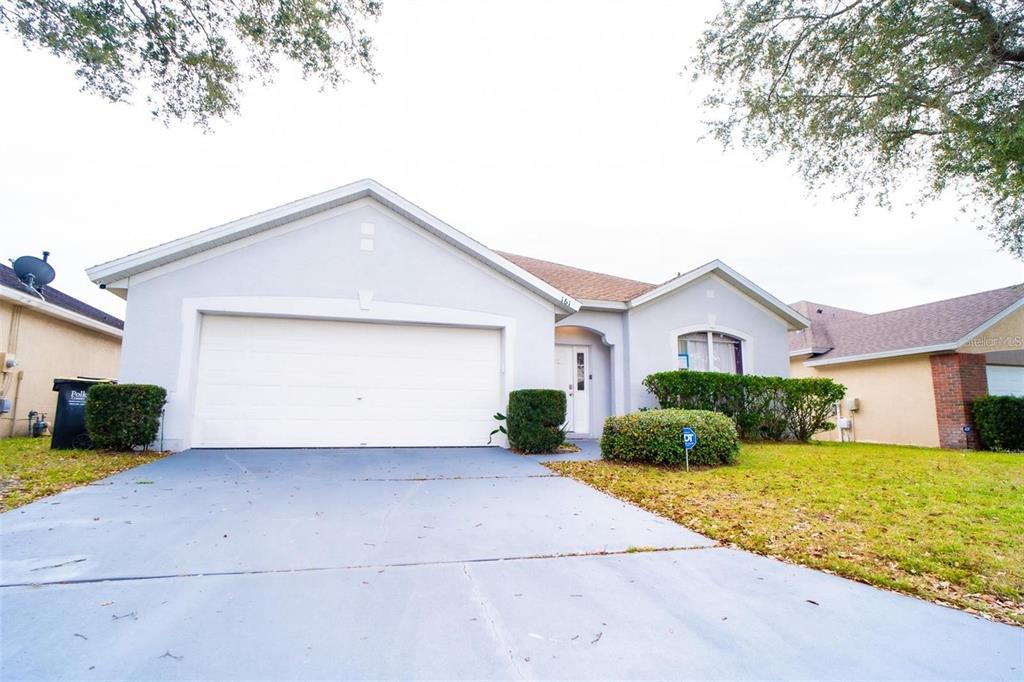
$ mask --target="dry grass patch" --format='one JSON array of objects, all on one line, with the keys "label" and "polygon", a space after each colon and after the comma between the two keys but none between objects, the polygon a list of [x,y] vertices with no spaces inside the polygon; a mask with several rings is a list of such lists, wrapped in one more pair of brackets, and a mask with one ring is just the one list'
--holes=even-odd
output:
[{"label": "dry grass patch", "polygon": [[6,511],[28,503],[36,499],[57,493],[163,457],[167,453],[107,452],[91,450],[50,450],[50,438],[12,438],[0,440],[0,511]]},{"label": "dry grass patch", "polygon": [[882,445],[818,443],[809,445],[745,444],[736,465],[688,472],[647,465],[618,464],[607,462],[560,462],[547,464],[554,470],[671,519],[722,542],[982,614],[1010,623],[1024,623],[1024,455],[964,452]]}]

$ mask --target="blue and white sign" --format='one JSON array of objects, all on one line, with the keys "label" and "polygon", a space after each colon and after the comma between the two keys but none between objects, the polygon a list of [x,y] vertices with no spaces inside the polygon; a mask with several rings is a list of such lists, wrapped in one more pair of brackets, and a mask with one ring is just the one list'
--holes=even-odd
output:
[{"label": "blue and white sign", "polygon": [[688,451],[697,445],[697,435],[693,429],[689,427],[684,427],[682,432],[684,448]]}]

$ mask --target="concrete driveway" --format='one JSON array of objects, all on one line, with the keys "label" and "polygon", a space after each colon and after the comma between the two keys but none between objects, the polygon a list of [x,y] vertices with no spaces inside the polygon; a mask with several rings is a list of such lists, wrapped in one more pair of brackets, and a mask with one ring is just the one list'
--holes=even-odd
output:
[{"label": "concrete driveway", "polygon": [[13,679],[647,678],[1024,679],[1024,630],[720,546],[698,534],[558,476],[531,459],[496,449],[399,449],[393,450],[187,451],[2,515],[0,678]]}]

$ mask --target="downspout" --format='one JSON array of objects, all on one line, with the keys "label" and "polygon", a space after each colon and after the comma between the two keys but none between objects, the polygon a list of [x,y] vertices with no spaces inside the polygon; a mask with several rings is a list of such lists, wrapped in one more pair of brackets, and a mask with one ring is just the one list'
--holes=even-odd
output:
[{"label": "downspout", "polygon": [[[19,305],[11,305],[11,317],[8,330],[6,348],[7,352],[16,357],[20,332],[20,324],[23,307]],[[20,386],[24,373],[21,369],[14,374],[14,388],[10,418],[11,422],[8,437],[13,437],[16,429],[18,396],[20,392]],[[6,396],[9,389],[5,389],[2,394]],[[9,376],[8,373],[4,378],[5,384]],[[0,368],[6,374],[6,368]]]},{"label": "downspout", "polygon": [[631,373],[631,366],[632,362],[630,344],[630,334],[629,334],[631,310],[628,307],[622,314],[621,324],[622,326],[622,356],[621,360],[623,369],[623,385],[622,389],[623,401],[623,414],[628,414],[631,410],[631,396],[632,392]]},{"label": "downspout", "polygon": [[15,376],[15,387],[12,402],[11,423],[8,437],[14,437],[16,428],[18,400],[20,391],[20,387],[24,374],[24,370],[18,370]]}]

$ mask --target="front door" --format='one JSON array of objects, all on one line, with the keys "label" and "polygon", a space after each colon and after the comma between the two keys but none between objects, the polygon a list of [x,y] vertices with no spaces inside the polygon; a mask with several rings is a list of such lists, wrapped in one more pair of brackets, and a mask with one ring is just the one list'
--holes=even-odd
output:
[{"label": "front door", "polygon": [[584,346],[556,345],[556,386],[565,392],[567,397],[566,428],[569,433],[588,434],[590,430],[589,423],[590,412],[589,405],[590,382],[589,347]]}]

